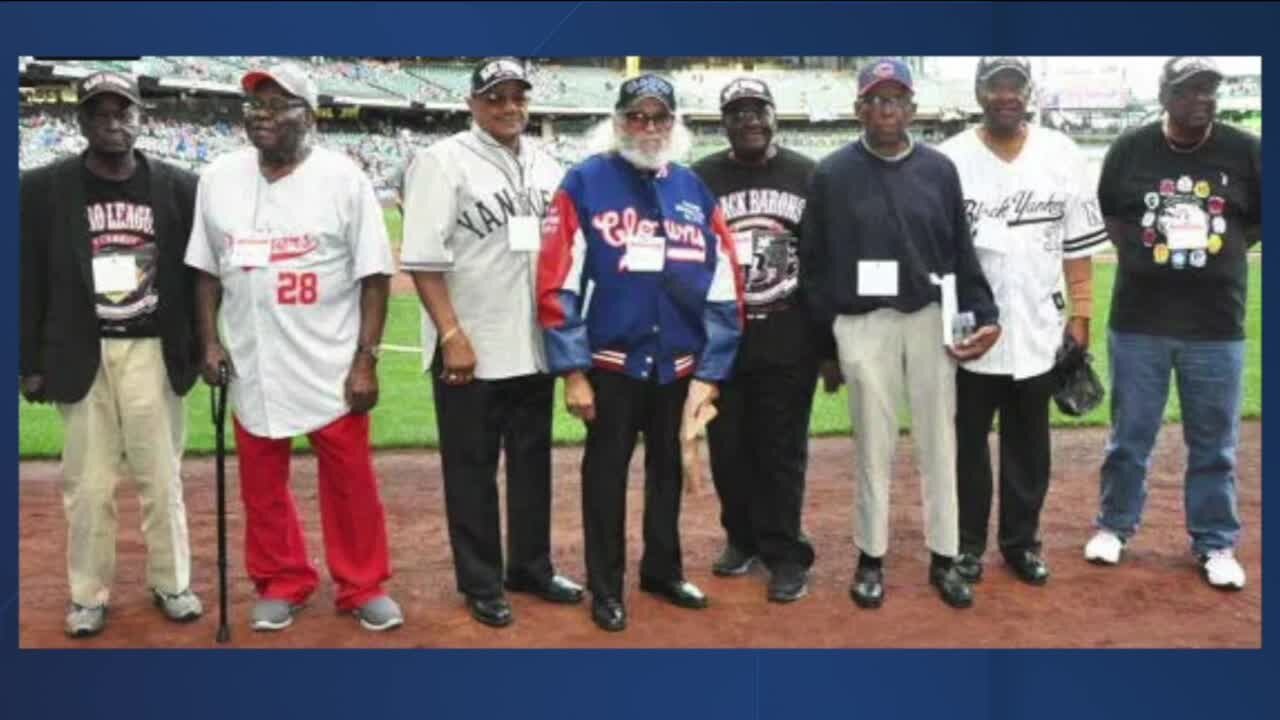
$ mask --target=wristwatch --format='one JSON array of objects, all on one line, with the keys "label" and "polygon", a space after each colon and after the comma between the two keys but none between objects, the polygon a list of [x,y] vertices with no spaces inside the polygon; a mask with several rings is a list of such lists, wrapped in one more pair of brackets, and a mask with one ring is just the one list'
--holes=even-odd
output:
[{"label": "wristwatch", "polygon": [[381,351],[379,345],[369,345],[357,344],[356,354],[367,354],[376,361],[380,358]]}]

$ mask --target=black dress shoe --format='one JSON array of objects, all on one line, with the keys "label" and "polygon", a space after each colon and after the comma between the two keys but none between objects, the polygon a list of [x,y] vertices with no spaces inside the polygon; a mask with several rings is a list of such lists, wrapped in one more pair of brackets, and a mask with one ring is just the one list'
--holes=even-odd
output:
[{"label": "black dress shoe", "polygon": [[504,585],[508,591],[534,594],[545,601],[564,604],[577,604],[583,599],[584,592],[582,587],[569,579],[559,575],[555,575],[541,583],[528,582],[521,580],[508,580]]},{"label": "black dress shoe", "polygon": [[931,566],[929,573],[929,581],[938,591],[944,602],[954,608],[967,608],[973,605],[973,589],[959,574],[954,567]]},{"label": "black dress shoe", "polygon": [[970,584],[974,584],[981,581],[983,574],[983,566],[981,558],[978,554],[962,553],[955,560],[954,568],[961,578]]},{"label": "black dress shoe", "polygon": [[850,594],[854,602],[861,608],[870,609],[878,608],[882,605],[884,596],[883,575],[883,568],[859,566],[856,571],[853,584],[850,589]]},{"label": "black dress shoe", "polygon": [[1033,550],[1021,550],[1005,555],[1005,561],[1008,566],[1018,578],[1029,584],[1038,586],[1046,584],[1050,576],[1047,565],[1039,553]]},{"label": "black dress shoe", "polygon": [[623,631],[626,627],[626,611],[624,605],[619,599],[610,597],[593,597],[592,606],[592,618],[594,623],[602,629],[611,632]]},{"label": "black dress shoe", "polygon": [[780,568],[771,575],[767,592],[767,599],[772,602],[781,603],[790,603],[807,595],[808,589],[807,585],[808,573],[805,568],[787,566]]},{"label": "black dress shoe", "polygon": [[512,610],[506,598],[502,596],[492,598],[485,598],[467,597],[467,606],[473,618],[482,623],[494,627],[504,627],[510,625],[514,619]]},{"label": "black dress shoe", "polygon": [[720,556],[712,565],[713,574],[723,577],[741,576],[749,572],[752,566],[758,559],[756,555],[747,553],[728,543]]},{"label": "black dress shoe", "polygon": [[657,595],[677,606],[692,609],[702,609],[707,607],[709,603],[707,596],[693,584],[683,580],[665,581],[659,581],[641,576],[640,589],[646,592]]}]

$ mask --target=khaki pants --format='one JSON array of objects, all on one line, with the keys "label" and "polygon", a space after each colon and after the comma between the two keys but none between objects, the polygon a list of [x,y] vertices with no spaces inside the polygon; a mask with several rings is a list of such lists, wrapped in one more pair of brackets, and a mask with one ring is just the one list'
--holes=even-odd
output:
[{"label": "khaki pants", "polygon": [[854,534],[856,547],[870,555],[883,558],[889,546],[889,487],[898,432],[898,411],[905,389],[911,411],[913,444],[922,478],[923,515],[927,547],[938,555],[955,556],[958,550],[958,515],[956,474],[955,407],[955,365],[942,346],[941,311],[936,303],[908,315],[886,308],[862,315],[838,316],[833,326],[841,368],[848,384],[850,414],[854,429],[857,489],[855,499],[857,523]]},{"label": "khaki pants", "polygon": [[117,517],[114,496],[117,483],[123,473],[131,473],[139,490],[142,515],[142,531],[148,552],[147,585],[169,595],[187,589],[190,581],[190,549],[179,467],[185,440],[185,420],[182,400],[170,388],[159,339],[141,339],[110,339],[101,341],[101,363],[88,395],[77,403],[58,405],[65,425],[65,443],[62,457],[64,509],[68,523],[67,561],[72,601],[85,607],[107,604],[114,574]]}]

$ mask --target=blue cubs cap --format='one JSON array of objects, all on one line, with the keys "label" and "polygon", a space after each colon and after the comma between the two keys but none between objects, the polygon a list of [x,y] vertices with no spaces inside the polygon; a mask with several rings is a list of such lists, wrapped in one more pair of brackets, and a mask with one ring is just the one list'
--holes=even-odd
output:
[{"label": "blue cubs cap", "polygon": [[896,58],[883,57],[876,60],[863,67],[858,76],[858,96],[861,97],[880,85],[887,82],[897,83],[908,91],[913,92],[912,74],[908,66],[902,61]]}]

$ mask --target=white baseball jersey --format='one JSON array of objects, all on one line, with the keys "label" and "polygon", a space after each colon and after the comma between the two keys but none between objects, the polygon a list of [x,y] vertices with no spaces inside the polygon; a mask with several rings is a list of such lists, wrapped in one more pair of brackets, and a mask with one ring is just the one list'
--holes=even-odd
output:
[{"label": "white baseball jersey", "polygon": [[[477,356],[476,379],[495,380],[546,371],[542,334],[536,320],[536,271],[540,240],[539,223],[564,173],[561,165],[532,138],[522,137],[518,157],[474,124],[469,131],[462,132],[417,152],[406,174],[403,241],[400,259],[404,271],[442,271],[462,330],[466,333]],[[422,312],[423,368],[428,370],[436,347],[437,332],[424,308]]]},{"label": "white baseball jersey", "polygon": [[220,278],[222,286],[221,334],[236,372],[229,393],[239,422],[255,436],[274,438],[292,437],[319,429],[349,412],[343,388],[357,347],[360,319],[360,279],[371,275],[389,275],[395,270],[381,211],[370,180],[346,155],[316,146],[292,173],[271,183],[260,174],[257,150],[251,147],[218,157],[203,173],[198,188],[193,228],[185,263]]},{"label": "white baseball jersey", "polygon": [[1069,137],[1052,129],[1031,126],[1020,155],[1009,163],[998,157],[982,142],[975,127],[948,140],[938,147],[957,165],[968,217],[979,260],[999,307],[1002,335],[986,355],[963,366],[975,373],[1010,375],[1017,381],[1050,371],[1065,327],[1064,308],[1063,260],[1089,256],[1106,247],[1106,235],[1094,188],[1090,186],[1084,155]]}]

